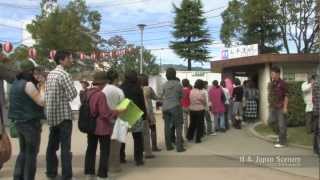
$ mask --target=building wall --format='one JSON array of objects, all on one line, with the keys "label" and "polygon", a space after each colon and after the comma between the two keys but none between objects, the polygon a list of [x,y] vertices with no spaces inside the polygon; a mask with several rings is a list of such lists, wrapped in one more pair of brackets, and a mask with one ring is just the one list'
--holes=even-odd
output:
[{"label": "building wall", "polygon": [[[177,75],[176,75],[180,80],[184,79],[188,79],[189,80],[191,85],[193,86],[196,80],[199,79],[206,81],[208,81],[209,85],[211,85],[213,81],[214,80],[218,80],[220,83],[221,79],[221,74],[219,73],[213,73],[209,71],[177,71]],[[165,74],[165,72],[161,73],[161,76],[166,79]]]},{"label": "building wall", "polygon": [[270,66],[269,64],[265,64],[264,68],[260,69],[259,70],[258,84],[260,95],[259,110],[260,108],[259,115],[260,119],[263,123],[267,124],[268,121],[269,111],[268,105],[269,107],[268,100],[268,84],[270,81]]}]

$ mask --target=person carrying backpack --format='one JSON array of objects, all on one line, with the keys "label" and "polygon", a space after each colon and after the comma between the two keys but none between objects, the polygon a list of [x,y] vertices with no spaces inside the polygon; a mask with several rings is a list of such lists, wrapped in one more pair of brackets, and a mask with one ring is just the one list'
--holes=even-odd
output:
[{"label": "person carrying backpack", "polygon": [[108,171],[110,142],[110,138],[112,134],[113,129],[112,120],[117,116],[125,110],[111,110],[108,105],[106,97],[102,91],[107,83],[107,78],[105,72],[97,72],[94,74],[93,87],[88,90],[85,95],[86,100],[89,104],[91,115],[91,120],[95,122],[95,131],[87,133],[87,148],[85,158],[85,166],[84,170],[89,179],[94,179],[95,173],[95,163],[97,146],[99,141],[100,147],[100,159],[98,171],[98,179],[108,179]]}]

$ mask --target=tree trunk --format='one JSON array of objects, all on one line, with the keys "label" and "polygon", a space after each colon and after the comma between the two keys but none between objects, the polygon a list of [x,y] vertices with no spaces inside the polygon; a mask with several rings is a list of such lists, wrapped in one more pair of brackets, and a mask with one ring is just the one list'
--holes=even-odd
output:
[{"label": "tree trunk", "polygon": [[192,60],[190,59],[186,60],[188,61],[188,71],[191,71],[192,69],[192,62],[191,64]]}]

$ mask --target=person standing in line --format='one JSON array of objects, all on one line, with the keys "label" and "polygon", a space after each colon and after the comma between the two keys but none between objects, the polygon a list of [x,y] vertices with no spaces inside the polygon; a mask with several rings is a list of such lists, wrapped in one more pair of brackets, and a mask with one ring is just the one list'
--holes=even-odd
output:
[{"label": "person standing in line", "polygon": [[[132,134],[134,141],[134,159],[137,166],[141,166],[144,165],[143,154],[144,143],[143,138],[143,128],[144,122],[146,119],[146,115],[147,115],[144,98],[143,91],[138,79],[138,75],[137,72],[133,71],[128,71],[125,75],[125,79],[121,87],[125,95],[125,97],[133,101],[144,113],[141,120],[136,123],[132,128]],[[125,143],[122,143],[120,156],[122,161],[125,161],[126,157],[125,152]]]},{"label": "person standing in line", "polygon": [[80,102],[83,103],[84,97],[86,93],[86,92],[88,89],[90,85],[89,82],[85,81],[80,81],[82,87],[82,91],[81,89],[79,93],[80,98]]},{"label": "person standing in line", "polygon": [[244,116],[247,122],[253,122],[257,119],[258,115],[258,105],[257,103],[259,98],[259,94],[258,90],[254,87],[253,83],[251,80],[247,82],[247,88],[245,92],[244,93],[244,99],[245,109]]},{"label": "person standing in line", "polygon": [[13,176],[13,180],[34,180],[35,178],[37,166],[37,157],[39,150],[41,135],[41,125],[40,120],[44,118],[44,113],[43,109],[44,103],[44,91],[40,91],[41,87],[39,88],[40,83],[35,77],[34,71],[35,67],[32,62],[28,61],[23,61],[20,66],[21,72],[17,76],[16,80],[13,82],[12,87],[10,93],[10,104],[9,108],[8,117],[10,119],[15,123],[19,140],[20,150],[19,154],[17,158]]},{"label": "person standing in line", "polygon": [[110,138],[112,134],[113,129],[113,125],[112,120],[116,118],[116,117],[125,110],[111,110],[107,103],[107,99],[102,90],[105,86],[107,82],[106,73],[102,71],[94,73],[93,82],[93,87],[87,90],[85,95],[85,99],[89,101],[89,104],[92,117],[97,117],[94,119],[96,122],[96,128],[94,133],[87,134],[87,148],[85,158],[85,164],[84,171],[88,178],[93,180],[95,177],[95,170],[96,154],[98,143],[99,141],[100,151],[100,158],[98,171],[97,175],[98,179],[103,180],[107,180],[108,178],[109,157],[110,143]]},{"label": "person standing in line", "polygon": [[188,79],[183,79],[182,82],[183,90],[182,88],[183,96],[181,102],[181,103],[183,110],[183,129],[185,137],[187,137],[188,128],[189,124],[190,112],[189,114],[190,98],[190,93],[192,89],[192,87]]},{"label": "person standing in line", "polygon": [[[119,75],[116,70],[111,69],[107,71],[106,76],[108,83],[103,89],[102,91],[105,95],[107,99],[107,103],[111,110],[115,110],[116,108],[125,98],[123,91],[118,87],[119,81]],[[111,140],[110,147],[109,166],[110,172],[119,172],[121,171],[121,167],[120,163],[125,163],[126,161],[124,160],[120,161],[120,152],[121,144],[119,141],[115,140]],[[117,120],[118,119],[114,118],[113,117],[112,121],[113,125]]]},{"label": "person standing in line", "polygon": [[211,112],[214,116],[214,128],[215,132],[218,131],[225,132],[225,119],[224,115],[225,111],[225,103],[226,99],[222,88],[219,85],[218,81],[216,80],[214,80],[212,84],[214,84],[213,85],[209,91],[209,99],[211,102]]},{"label": "person standing in line", "polygon": [[269,98],[270,112],[269,121],[273,129],[279,136],[279,143],[275,144],[274,147],[277,148],[282,148],[286,146],[287,144],[287,122],[286,115],[288,112],[288,91],[286,82],[281,79],[280,76],[280,68],[274,66],[274,67],[271,68],[271,81],[269,85]]},{"label": "person standing in line", "polygon": [[205,91],[203,90],[204,86],[204,84],[202,80],[198,79],[195,83],[194,87],[191,91],[190,96],[190,107],[189,105],[190,113],[190,125],[188,130],[187,139],[191,142],[194,138],[194,134],[196,131],[196,143],[202,143],[201,138],[203,137],[204,125],[204,120],[205,110],[207,106],[207,102],[206,95]]},{"label": "person standing in line", "polygon": [[183,114],[181,105],[182,93],[182,87],[179,81],[176,80],[176,70],[173,68],[168,68],[166,71],[166,76],[168,81],[163,85],[163,89],[160,97],[163,101],[163,106],[162,106],[164,122],[165,122],[165,141],[167,150],[169,151],[173,150],[172,135],[175,132],[172,132],[172,128],[175,127],[176,139],[176,148],[177,152],[183,152],[187,150],[183,147],[182,131],[183,125]]},{"label": "person standing in line", "polygon": [[208,85],[208,81],[203,81],[203,90],[205,94],[206,98],[206,105],[204,117],[205,119],[205,123],[203,123],[204,127],[203,129],[204,131],[203,135],[215,135],[213,130],[212,130],[213,128],[212,122],[213,124],[213,122],[210,115],[210,108],[208,108],[212,105],[211,104],[209,100],[209,99],[208,90],[209,92]]},{"label": "person standing in line", "polygon": [[[143,146],[145,154],[145,158],[147,159],[151,159],[155,158],[155,155],[153,155],[152,150],[151,144],[150,125],[150,111],[152,111],[153,113],[152,101],[148,102],[146,99],[146,91],[145,91],[147,88],[144,87],[148,85],[148,76],[141,74],[138,79],[139,79],[139,83],[143,91],[144,100],[147,114],[146,113],[146,118],[143,125],[143,138],[144,144]],[[150,89],[146,90],[148,91]],[[148,107],[149,106],[151,107]]]},{"label": "person standing in line", "polygon": [[233,99],[233,108],[232,119],[233,125],[236,129],[240,129],[242,128],[241,126],[243,118],[243,98],[244,90],[242,86],[241,87],[241,82],[237,77],[235,80],[235,87],[233,90],[232,101]]},{"label": "person standing in line", "polygon": [[230,129],[230,125],[229,123],[231,119],[229,115],[231,110],[232,110],[231,102],[229,101],[231,101],[231,97],[228,89],[226,88],[225,81],[222,80],[220,83],[220,87],[221,87],[224,93],[226,99],[225,102],[225,114],[224,112],[225,120],[225,124],[226,130],[229,130]]},{"label": "person standing in line", "polygon": [[45,97],[46,109],[47,121],[50,128],[49,139],[48,143],[46,156],[47,168],[46,174],[48,178],[56,178],[58,173],[58,160],[56,152],[59,148],[59,144],[61,147],[62,180],[67,180],[72,179],[73,174],[72,171],[72,155],[71,150],[72,120],[72,110],[70,104],[71,101],[77,97],[77,91],[72,80],[71,81],[71,76],[67,73],[66,69],[71,67],[73,63],[72,56],[70,52],[58,50],[56,54],[54,59],[57,65],[55,69],[49,73],[46,83],[46,90]]},{"label": "person standing in line", "polygon": [[315,82],[315,75],[313,75],[308,78],[308,81],[304,82],[301,87],[301,88],[303,95],[304,101],[306,105],[305,109],[306,115],[306,126],[307,132],[311,134],[312,133],[314,132],[315,124],[315,120],[313,117],[313,94],[312,89]]},{"label": "person standing in line", "polygon": [[150,144],[147,140],[150,138],[150,134],[149,133],[151,129],[151,133],[152,151],[158,152],[162,150],[158,148],[157,141],[157,140],[156,119],[154,114],[152,100],[157,100],[159,99],[153,89],[149,85],[149,80],[147,75],[142,75],[141,77],[141,81],[143,88],[144,95],[147,112],[147,120],[145,124],[145,130],[147,133],[146,132],[144,137],[145,141],[145,150],[146,154],[148,154],[149,148],[147,148],[147,145]]}]

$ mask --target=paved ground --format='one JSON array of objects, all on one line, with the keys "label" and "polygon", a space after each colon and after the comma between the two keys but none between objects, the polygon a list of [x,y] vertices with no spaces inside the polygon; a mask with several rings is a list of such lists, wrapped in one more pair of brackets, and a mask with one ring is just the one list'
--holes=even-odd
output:
[{"label": "paved ground", "polygon": [[[272,144],[253,137],[245,128],[242,130],[231,130],[226,133],[215,136],[206,137],[202,144],[187,143],[187,152],[180,154],[164,151],[156,154],[158,158],[151,160],[147,160],[145,167],[135,167],[132,160],[132,137],[128,136],[128,144],[127,153],[129,162],[123,168],[123,172],[116,174],[110,174],[118,180],[156,180],[161,179],[176,180],[217,179],[240,180],[298,180],[306,180],[319,179],[319,166],[316,155],[315,157],[311,151],[302,149],[289,147],[282,149],[274,149]],[[246,165],[240,163],[240,157],[249,157],[253,158],[260,157],[266,157],[261,155],[273,155],[272,158],[281,155],[291,155],[289,156],[302,158],[303,163],[303,167],[293,168],[263,167],[259,167],[250,163]],[[74,124],[72,151],[74,156],[73,160],[74,174],[77,179],[85,179],[83,175],[83,156],[86,146],[86,137],[77,130],[76,124]],[[48,127],[44,126],[43,131],[38,163],[37,179],[46,179],[44,175],[45,169],[45,149],[47,144],[48,134]],[[0,180],[7,180],[12,179],[11,175],[13,168],[15,159],[19,149],[17,144],[17,140],[13,140],[13,156],[10,162],[8,162],[0,173]],[[158,116],[159,142],[161,147],[164,148],[163,126],[160,115]]]}]

